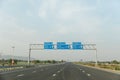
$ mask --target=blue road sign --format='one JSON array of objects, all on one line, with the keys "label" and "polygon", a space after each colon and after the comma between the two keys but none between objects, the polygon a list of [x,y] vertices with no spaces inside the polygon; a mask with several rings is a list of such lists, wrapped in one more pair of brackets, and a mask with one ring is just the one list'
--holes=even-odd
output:
[{"label": "blue road sign", "polygon": [[[71,48],[71,44],[66,44],[66,42],[57,42],[56,47],[56,49],[68,49],[79,50],[83,50],[83,44],[80,42],[72,42],[72,46]],[[53,42],[44,42],[44,49],[55,49],[54,46]]]},{"label": "blue road sign", "polygon": [[81,49],[82,51],[83,47],[83,44],[80,42],[72,42],[72,49],[79,49],[77,50]]},{"label": "blue road sign", "polygon": [[54,49],[54,45],[53,42],[44,42],[44,49]]},{"label": "blue road sign", "polygon": [[66,42],[57,42],[57,49],[70,49],[70,45],[65,43]]}]

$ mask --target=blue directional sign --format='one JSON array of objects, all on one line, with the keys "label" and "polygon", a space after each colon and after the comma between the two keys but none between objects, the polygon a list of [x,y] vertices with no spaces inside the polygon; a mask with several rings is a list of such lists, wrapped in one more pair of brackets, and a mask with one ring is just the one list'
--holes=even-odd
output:
[{"label": "blue directional sign", "polygon": [[65,43],[66,42],[57,42],[57,49],[70,49],[70,45]]},{"label": "blue directional sign", "polygon": [[57,42],[56,46],[54,48],[54,46],[53,42],[44,42],[44,49],[68,49],[79,50],[83,50],[83,44],[80,42],[72,42],[72,47],[71,44],[66,44],[66,42]]},{"label": "blue directional sign", "polygon": [[72,49],[79,49],[77,50],[81,49],[82,51],[83,47],[83,44],[80,42],[73,42],[72,45]]},{"label": "blue directional sign", "polygon": [[54,45],[53,42],[44,42],[44,49],[54,49]]}]

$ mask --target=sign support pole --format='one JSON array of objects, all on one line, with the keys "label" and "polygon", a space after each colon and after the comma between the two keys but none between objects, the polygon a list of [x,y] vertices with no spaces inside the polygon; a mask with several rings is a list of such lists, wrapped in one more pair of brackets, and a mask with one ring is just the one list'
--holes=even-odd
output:
[{"label": "sign support pole", "polygon": [[30,58],[31,54],[31,46],[30,44],[29,52],[28,63],[29,67],[30,65],[30,60],[31,56]]},{"label": "sign support pole", "polygon": [[[49,50],[47,49],[58,50],[64,49],[73,50],[78,50],[76,49],[83,50],[95,50],[95,65],[97,68],[98,64],[98,59],[97,54],[97,50],[96,46],[95,48],[96,44],[82,44],[83,47],[82,48],[80,47],[76,47],[76,45],[81,46],[81,42],[77,42],[73,43],[75,44],[75,46],[71,44],[66,45],[68,44],[62,42],[58,42],[60,43],[62,44],[59,44],[61,46],[62,45],[62,47],[59,47],[57,46],[58,44],[59,43],[55,44],[54,44],[50,42],[47,42],[43,44],[29,44],[29,50],[28,63],[29,67],[30,65],[31,55],[31,51],[34,50],[45,50],[43,49]],[[32,46],[39,46],[34,48]],[[70,45],[70,47],[65,47],[69,45]],[[78,45],[78,43],[79,43],[79,44]],[[46,44],[46,45],[45,46],[45,44]],[[43,47],[40,47],[41,46]]]}]

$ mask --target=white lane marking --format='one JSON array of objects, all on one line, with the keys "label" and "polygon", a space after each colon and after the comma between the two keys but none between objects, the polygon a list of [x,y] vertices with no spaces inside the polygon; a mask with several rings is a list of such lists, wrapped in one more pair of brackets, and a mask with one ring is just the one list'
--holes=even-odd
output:
[{"label": "white lane marking", "polygon": [[61,69],[59,70],[62,71],[65,69],[63,68]]},{"label": "white lane marking", "polygon": [[57,75],[55,74],[53,74],[53,77]]},{"label": "white lane marking", "polygon": [[81,68],[80,70],[82,70]]},{"label": "white lane marking", "polygon": [[87,76],[91,76],[91,74],[87,74]]},{"label": "white lane marking", "polygon": [[36,73],[36,71],[31,72],[34,73]]},{"label": "white lane marking", "polygon": [[81,71],[84,73],[85,73],[85,71]]},{"label": "white lane marking", "polygon": [[19,74],[21,75],[16,75],[19,77],[24,76],[24,74]]},{"label": "white lane marking", "polygon": [[58,74],[60,71],[57,71]]}]

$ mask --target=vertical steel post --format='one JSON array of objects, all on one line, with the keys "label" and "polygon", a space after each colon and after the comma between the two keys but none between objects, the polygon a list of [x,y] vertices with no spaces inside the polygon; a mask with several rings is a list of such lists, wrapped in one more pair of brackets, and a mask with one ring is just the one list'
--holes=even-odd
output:
[{"label": "vertical steel post", "polygon": [[14,46],[12,47],[13,51],[12,62],[11,61],[13,67],[14,63],[14,51],[15,47]]},{"label": "vertical steel post", "polygon": [[95,50],[96,57],[95,66],[97,67],[98,66],[98,62],[97,51],[97,47]]},{"label": "vertical steel post", "polygon": [[2,54],[3,52],[1,50],[0,55],[0,59],[2,62]]},{"label": "vertical steel post", "polygon": [[31,54],[31,45],[29,45],[29,51],[28,62],[29,67],[30,66],[30,62]]}]

